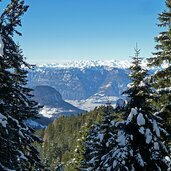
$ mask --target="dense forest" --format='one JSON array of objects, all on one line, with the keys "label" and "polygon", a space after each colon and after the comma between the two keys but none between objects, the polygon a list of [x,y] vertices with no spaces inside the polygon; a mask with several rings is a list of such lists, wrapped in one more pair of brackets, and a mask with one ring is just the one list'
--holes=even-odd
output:
[{"label": "dense forest", "polygon": [[[14,170],[12,171],[35,170],[61,170],[72,171],[76,170],[89,171],[164,171],[171,170],[170,148],[171,146],[171,68],[171,0],[166,0],[166,4],[167,10],[159,15],[159,22],[158,26],[163,28],[161,33],[155,38],[156,42],[156,50],[151,58],[148,58],[148,68],[143,68],[141,64],[143,59],[140,56],[140,49],[136,46],[130,69],[130,76],[131,82],[128,86],[128,88],[124,93],[127,97],[127,101],[121,105],[118,103],[114,109],[108,101],[105,106],[99,107],[90,112],[76,116],[73,115],[68,117],[63,116],[52,122],[45,130],[38,130],[35,135],[35,130],[26,124],[27,119],[37,119],[40,107],[37,102],[33,100],[32,90],[27,87],[27,71],[33,67],[27,63],[18,43],[14,41],[16,35],[22,35],[17,29],[21,24],[21,16],[27,11],[28,7],[23,0],[11,0],[2,13],[0,17],[0,109],[0,170],[5,171]],[[151,75],[148,69],[156,67],[156,71]]]},{"label": "dense forest", "polygon": [[81,114],[77,116],[73,115],[68,117],[63,116],[58,119],[54,120],[52,124],[51,124],[44,130],[39,130],[38,129],[37,134],[42,137],[44,142],[43,142],[41,150],[41,156],[45,163],[47,163],[50,168],[50,170],[54,170],[61,167],[61,166],[65,168],[65,170],[74,170],[79,168],[80,163],[83,159],[84,147],[84,142],[86,138],[91,127],[95,124],[100,124],[102,120],[105,110],[109,110],[114,119],[117,120],[121,119],[121,116],[119,112],[115,112],[115,111],[111,105],[110,107],[102,106],[100,107],[96,108],[92,111],[85,114]]}]

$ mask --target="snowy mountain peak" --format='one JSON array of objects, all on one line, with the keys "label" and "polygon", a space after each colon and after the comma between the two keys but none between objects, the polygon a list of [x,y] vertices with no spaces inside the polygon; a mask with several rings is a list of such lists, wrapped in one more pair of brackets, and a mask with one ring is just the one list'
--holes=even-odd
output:
[{"label": "snowy mountain peak", "polygon": [[63,63],[46,64],[38,65],[39,68],[45,68],[43,67],[50,68],[77,68],[82,69],[94,67],[104,67],[109,70],[115,68],[128,68],[130,66],[131,62],[128,60],[119,61],[117,60],[94,60],[96,61],[90,60],[82,60],[78,61],[71,61]]}]

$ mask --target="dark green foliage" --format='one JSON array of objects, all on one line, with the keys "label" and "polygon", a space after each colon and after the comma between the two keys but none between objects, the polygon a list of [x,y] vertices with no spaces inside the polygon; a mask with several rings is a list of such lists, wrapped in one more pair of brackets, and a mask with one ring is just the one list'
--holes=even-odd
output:
[{"label": "dark green foliage", "polygon": [[99,140],[98,135],[100,126],[99,124],[96,124],[92,125],[88,133],[84,143],[83,144],[85,149],[83,154],[83,158],[84,157],[80,167],[80,170],[84,170],[88,169],[90,170],[97,169],[98,167],[99,162],[100,164],[100,157],[99,157],[97,149],[100,148]]},{"label": "dark green foliage", "polygon": [[[104,112],[107,108],[104,106],[100,106],[102,107],[96,108],[94,110],[83,115],[64,117],[63,116],[56,120],[45,129],[44,132],[43,136],[44,142],[42,148],[42,158],[47,158],[49,162],[52,171],[54,169],[57,162],[63,165],[63,168],[67,171],[72,171],[79,170],[80,166],[83,162],[84,157],[83,155],[85,151],[84,143],[85,139],[86,138],[92,124],[96,124],[100,123],[103,117]],[[111,110],[113,111],[113,109],[111,106]]]},{"label": "dark green foliage", "polygon": [[155,38],[155,39],[157,43],[156,47],[156,51],[157,52],[153,53],[153,57],[149,58],[149,66],[153,67],[154,65],[158,69],[152,77],[152,86],[156,89],[157,89],[159,93],[159,97],[158,100],[155,100],[156,106],[158,110],[158,115],[163,118],[163,121],[166,126],[169,133],[171,132],[170,122],[171,122],[171,71],[171,22],[171,2],[170,0],[166,0],[166,4],[167,10],[161,13],[158,18],[160,23],[158,25],[160,28],[161,26],[163,31]]},{"label": "dark green foliage", "polygon": [[85,141],[85,146],[84,161],[81,167],[81,170],[105,170],[104,167],[105,155],[114,147],[113,140],[115,131],[114,126],[114,110],[112,106],[108,105],[105,107],[102,115],[102,119],[100,123],[98,124],[93,125],[90,130]]},{"label": "dark green foliage", "polygon": [[160,170],[167,171],[170,167],[170,163],[166,159],[166,155],[168,159],[168,152],[165,146],[165,140],[164,138],[167,133],[162,127],[160,118],[154,115],[155,110],[150,100],[154,98],[154,90],[149,86],[147,76],[147,71],[141,67],[141,58],[139,58],[139,51],[136,47],[136,52],[133,58],[132,66],[130,68],[131,72],[130,77],[132,79],[132,83],[129,85],[128,90],[124,93],[128,93],[129,101],[127,105],[126,117],[126,121],[122,123],[117,123],[117,130],[118,128],[117,138],[116,142],[119,143],[112,149],[108,155],[107,167],[116,170],[124,170],[151,171]]},{"label": "dark green foliage", "polygon": [[71,150],[74,149],[74,148],[76,144],[77,135],[76,135],[79,131],[81,127],[85,121],[85,117],[81,115],[77,117],[73,115],[74,116],[67,117],[63,117],[63,116],[56,120],[45,129],[43,138],[44,140],[42,151],[42,158],[46,158],[48,159],[50,164],[51,170],[55,170],[54,169],[58,162],[59,163],[67,163],[67,161],[71,160],[72,156],[72,154]]},{"label": "dark green foliage", "polygon": [[[110,127],[108,124],[108,129],[111,128],[110,133],[111,136],[107,138],[106,142],[110,144],[106,149],[105,145],[102,149],[104,152],[102,156],[100,156],[99,151],[101,143],[98,140],[98,136],[100,132],[100,126],[98,127],[99,129],[93,129],[88,137],[87,145],[90,152],[88,153],[93,154],[88,161],[88,170],[114,170],[118,171],[121,170],[126,171],[130,170],[137,171],[154,171],[159,170],[166,171],[170,168],[170,164],[168,152],[165,146],[165,138],[167,134],[163,128],[161,122],[161,118],[154,115],[155,111],[152,101],[156,96],[155,90],[151,88],[148,82],[147,71],[141,67],[141,58],[139,58],[139,51],[137,47],[135,50],[135,56],[133,59],[132,65],[130,68],[131,72],[130,76],[132,83],[128,85],[128,90],[124,92],[128,95],[129,99],[126,107],[121,112],[123,112],[125,117],[125,121],[117,122]],[[97,167],[95,169],[93,163],[97,163]]]},{"label": "dark green foliage", "polygon": [[151,89],[149,82],[148,73],[149,72],[145,69],[141,67],[141,63],[142,59],[143,58],[139,57],[140,50],[136,47],[135,52],[135,57],[133,57],[133,61],[131,67],[130,66],[131,73],[129,76],[132,81],[133,82],[128,85],[128,90],[122,93],[125,94],[128,96],[128,104],[126,108],[127,108],[126,110],[130,111],[132,107],[133,109],[134,107],[141,108],[139,107],[150,108],[146,110],[153,110],[150,112],[155,112],[155,110],[153,106],[150,104],[151,100],[157,98],[157,91],[156,93],[155,89]]},{"label": "dark green foliage", "polygon": [[85,151],[84,143],[89,130],[90,125],[86,123],[85,123],[81,126],[80,130],[77,135],[76,143],[74,151],[72,152],[73,154],[73,158],[69,160],[68,165],[70,165],[70,169],[72,165],[73,170],[79,170],[81,163],[82,165],[84,151]]},{"label": "dark green foliage", "polygon": [[27,81],[26,79],[27,75],[27,71],[23,68],[31,66],[25,62],[23,57],[22,52],[17,44],[13,40],[14,33],[21,35],[17,30],[17,26],[21,26],[21,21],[20,17],[27,11],[28,6],[24,5],[24,1],[16,0],[12,0],[5,9],[0,17],[0,36],[2,40],[1,45],[2,47],[2,42],[4,46],[0,55],[0,123],[1,121],[0,128],[0,170],[5,170],[9,169],[18,170],[34,170],[42,168],[40,159],[38,155],[38,150],[31,144],[35,142],[40,142],[40,139],[34,135],[34,130],[30,128],[25,125],[25,121],[30,118],[35,118],[38,113],[39,108],[36,102],[31,99],[31,89],[26,87]]}]

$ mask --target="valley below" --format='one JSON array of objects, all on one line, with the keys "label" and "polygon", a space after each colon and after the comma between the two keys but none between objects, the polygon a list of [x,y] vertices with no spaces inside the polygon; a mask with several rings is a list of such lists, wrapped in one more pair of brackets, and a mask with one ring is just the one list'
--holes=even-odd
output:
[{"label": "valley below", "polygon": [[[68,116],[72,114],[75,115],[89,111],[93,110],[94,108],[99,106],[104,105],[109,101],[113,107],[116,105],[117,100],[121,99],[125,100],[126,97],[122,94],[127,88],[127,86],[130,81],[128,76],[129,72],[128,68],[130,64],[128,61],[75,61],[71,63],[59,64],[40,65],[35,67],[34,70],[29,71],[28,76],[28,84],[34,91],[35,100],[44,107],[40,111],[40,119],[36,120],[38,123],[37,127],[45,127],[56,118],[58,118],[63,115]],[[32,126],[33,123],[30,122]],[[34,122],[34,127],[36,125]]]},{"label": "valley below", "polygon": [[[91,104],[104,104],[108,100],[114,104],[118,98],[123,97],[122,92],[127,89],[127,85],[130,81],[128,76],[129,72],[127,68],[129,67],[129,61],[80,61],[73,61],[75,62],[63,64],[43,65],[36,66],[34,70],[29,71],[28,78],[28,85],[32,88],[37,86],[44,85],[52,87],[56,89],[61,95],[63,99],[76,105],[81,106],[80,104],[85,104],[84,110],[86,110],[86,104]],[[91,109],[95,107],[92,105],[92,107]]]}]

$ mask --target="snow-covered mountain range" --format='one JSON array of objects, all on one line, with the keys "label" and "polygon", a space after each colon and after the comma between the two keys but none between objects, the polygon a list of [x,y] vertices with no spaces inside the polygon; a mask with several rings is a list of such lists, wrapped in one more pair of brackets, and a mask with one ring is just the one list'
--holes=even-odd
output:
[{"label": "snow-covered mountain range", "polygon": [[28,78],[28,83],[30,87],[34,87],[40,85],[46,85],[50,86],[54,88],[62,95],[63,99],[76,106],[81,109],[88,110],[92,109],[96,106],[104,104],[109,100],[114,104],[118,98],[122,98],[122,92],[127,89],[127,85],[130,81],[128,77],[129,72],[127,68],[131,65],[129,61],[119,61],[110,60],[106,61],[79,61],[69,62],[61,64],[47,64],[36,66],[33,71],[29,71]]},{"label": "snow-covered mountain range", "polygon": [[[62,63],[45,64],[38,65],[39,68],[61,68],[65,69],[70,68],[75,68],[82,69],[94,67],[104,67],[109,70],[115,68],[128,68],[130,66],[131,62],[128,60],[119,61],[117,60],[93,60],[95,61],[91,60],[82,60],[78,61],[70,61]],[[146,65],[146,61],[145,62],[144,60],[143,65]]]}]

